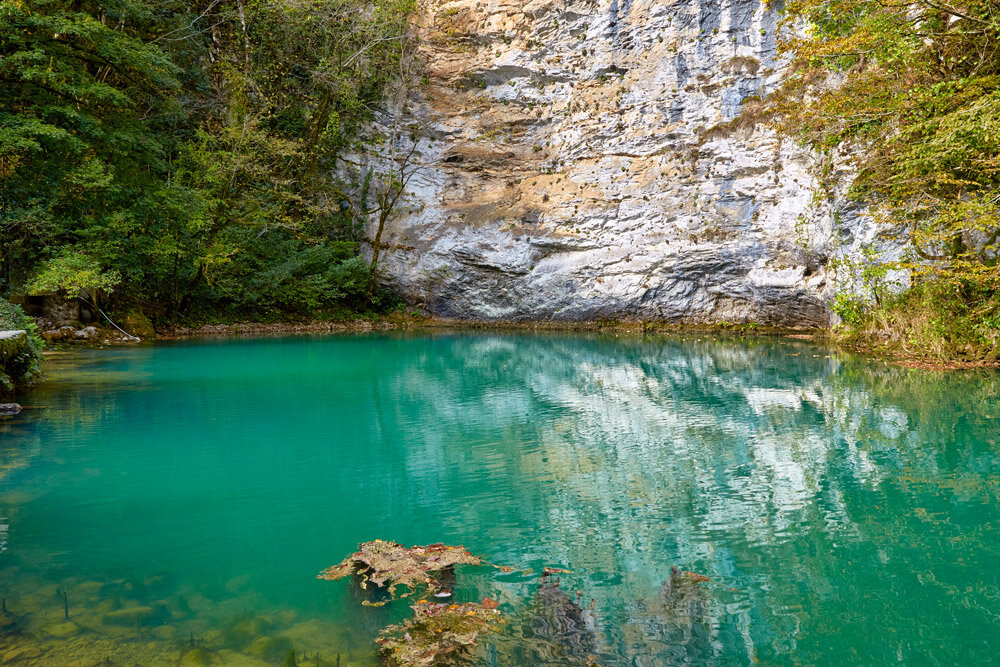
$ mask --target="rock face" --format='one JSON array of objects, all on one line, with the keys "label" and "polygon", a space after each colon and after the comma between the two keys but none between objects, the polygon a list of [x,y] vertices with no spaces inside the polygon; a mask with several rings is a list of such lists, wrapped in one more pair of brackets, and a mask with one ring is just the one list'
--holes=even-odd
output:
[{"label": "rock face", "polygon": [[463,318],[520,320],[647,319],[688,322],[746,322],[809,327],[829,326],[832,316],[826,304],[835,290],[830,259],[858,253],[877,231],[859,208],[845,203],[839,189],[822,188],[816,175],[825,170],[835,183],[851,179],[818,157],[740,113],[782,79],[781,61],[776,60],[777,12],[759,0],[517,0],[427,0],[413,19],[426,76],[412,89],[406,106],[385,127],[402,126],[402,143],[417,137],[415,160],[421,164],[409,182],[405,204],[387,223],[382,237],[380,265],[385,280],[408,300],[438,315]]}]

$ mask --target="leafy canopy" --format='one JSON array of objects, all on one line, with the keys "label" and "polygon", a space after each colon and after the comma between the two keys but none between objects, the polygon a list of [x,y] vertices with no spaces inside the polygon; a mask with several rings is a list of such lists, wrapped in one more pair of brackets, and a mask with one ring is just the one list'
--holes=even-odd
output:
[{"label": "leafy canopy", "polygon": [[49,284],[73,252],[97,263],[86,271],[107,278],[100,287],[106,292],[114,282],[113,305],[142,308],[158,319],[197,318],[221,311],[241,317],[369,307],[358,246],[362,225],[342,191],[355,186],[332,178],[339,153],[360,148],[364,125],[379,106],[405,47],[407,19],[415,0],[85,0],[0,0],[0,293],[23,289],[31,279]]},{"label": "leafy canopy", "polygon": [[1000,284],[996,268],[1000,230],[1000,2],[993,0],[962,0],[955,2],[917,0],[889,3],[872,0],[792,0],[786,7],[784,49],[795,56],[794,76],[770,101],[785,128],[820,150],[842,145],[850,146],[857,171],[857,194],[873,198],[913,241],[913,256],[905,266],[917,272],[996,285]]}]

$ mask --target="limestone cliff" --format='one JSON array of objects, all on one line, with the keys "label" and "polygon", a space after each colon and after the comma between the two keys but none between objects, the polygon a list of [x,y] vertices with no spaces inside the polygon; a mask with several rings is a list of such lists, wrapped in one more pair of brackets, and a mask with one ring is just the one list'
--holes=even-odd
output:
[{"label": "limestone cliff", "polygon": [[413,20],[425,75],[395,119],[411,128],[422,167],[409,183],[406,206],[388,221],[381,242],[383,278],[409,300],[435,314],[462,318],[523,320],[620,318],[696,322],[751,322],[821,328],[830,324],[831,258],[851,252],[876,232],[864,214],[818,184],[819,157],[742,116],[746,101],[776,86],[783,72],[776,54],[777,12],[759,0],[529,0],[425,0]]}]

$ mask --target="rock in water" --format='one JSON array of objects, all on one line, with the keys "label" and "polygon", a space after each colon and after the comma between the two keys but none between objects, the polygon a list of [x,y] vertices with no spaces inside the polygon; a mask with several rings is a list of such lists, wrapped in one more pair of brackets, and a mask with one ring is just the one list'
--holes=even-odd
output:
[{"label": "rock in water", "polygon": [[73,621],[66,621],[50,625],[43,628],[43,632],[58,639],[66,639],[74,636],[81,631],[81,627]]},{"label": "rock in water", "polygon": [[147,606],[135,606],[113,611],[103,615],[102,620],[102,624],[112,626],[133,627],[154,616],[154,608]]},{"label": "rock in water", "polygon": [[22,406],[16,403],[0,403],[0,416],[13,416],[19,414],[22,410]]},{"label": "rock in water", "polygon": [[78,330],[74,333],[74,337],[76,340],[91,341],[96,340],[100,334],[96,327],[90,326]]}]

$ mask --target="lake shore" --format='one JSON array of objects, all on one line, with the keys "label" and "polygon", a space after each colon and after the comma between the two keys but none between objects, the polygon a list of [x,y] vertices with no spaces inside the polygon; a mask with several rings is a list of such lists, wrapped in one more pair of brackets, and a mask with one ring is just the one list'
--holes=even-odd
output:
[{"label": "lake shore", "polygon": [[[310,319],[269,322],[239,322],[203,325],[195,327],[170,327],[157,332],[155,338],[146,337],[144,341],[165,341],[207,338],[255,338],[390,331],[445,330],[529,332],[580,332],[630,334],[667,334],[686,335],[695,334],[752,337],[779,337],[816,342],[841,350],[876,358],[908,368],[943,371],[1000,368],[1000,362],[949,360],[894,350],[887,344],[860,343],[855,338],[825,329],[798,329],[745,324],[668,323],[664,322],[608,320],[562,321],[470,320],[424,316],[407,313],[393,313],[382,317],[329,320]],[[135,343],[111,331],[97,338],[101,346]]]}]

